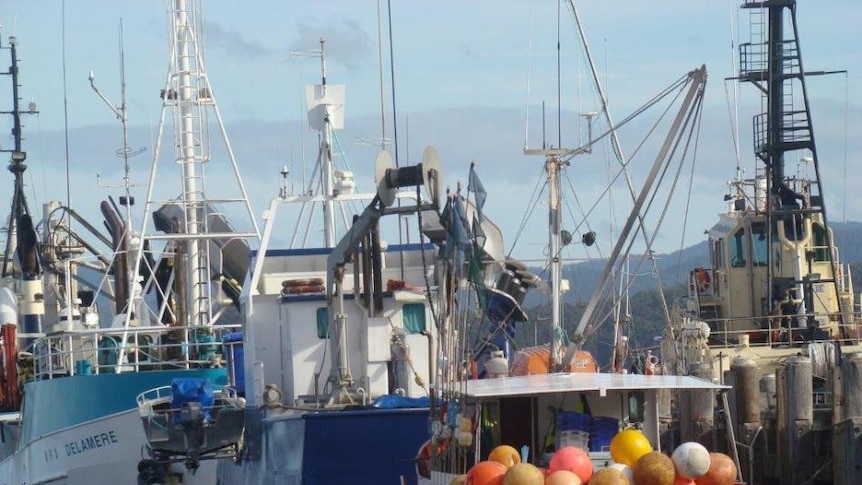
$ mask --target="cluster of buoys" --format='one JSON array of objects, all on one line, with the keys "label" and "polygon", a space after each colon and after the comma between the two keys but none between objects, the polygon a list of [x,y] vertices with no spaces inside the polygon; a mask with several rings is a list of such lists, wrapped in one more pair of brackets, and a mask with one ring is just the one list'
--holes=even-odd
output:
[{"label": "cluster of buoys", "polygon": [[467,473],[454,479],[450,485],[713,485],[735,485],[737,476],[737,469],[732,459],[721,453],[711,453],[701,444],[694,442],[683,443],[669,456],[653,450],[647,438],[639,430],[627,429],[615,435],[610,444],[610,454],[615,463],[594,472],[593,465],[588,453],[577,447],[568,446],[560,448],[552,455],[547,469],[542,469],[528,463],[522,463],[521,456],[515,448],[504,444],[493,449],[487,460],[477,463]]}]

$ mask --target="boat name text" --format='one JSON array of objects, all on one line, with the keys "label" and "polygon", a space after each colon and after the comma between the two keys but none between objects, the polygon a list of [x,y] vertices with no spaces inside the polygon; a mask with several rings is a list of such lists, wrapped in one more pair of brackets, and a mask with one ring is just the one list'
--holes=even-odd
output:
[{"label": "boat name text", "polygon": [[109,446],[118,442],[117,436],[113,430],[110,431],[89,436],[76,441],[70,442],[65,444],[66,455],[69,456],[80,454],[98,448]]}]

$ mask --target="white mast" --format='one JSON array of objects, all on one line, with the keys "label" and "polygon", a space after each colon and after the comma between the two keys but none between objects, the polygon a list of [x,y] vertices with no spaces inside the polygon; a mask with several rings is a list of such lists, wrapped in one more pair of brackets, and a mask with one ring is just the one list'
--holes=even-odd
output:
[{"label": "white mast", "polygon": [[[200,1],[170,0],[171,44],[170,67],[162,94],[163,101],[142,223],[141,235],[151,241],[160,239],[174,242],[176,263],[183,271],[174,275],[178,279],[183,278],[185,284],[181,290],[186,304],[178,309],[175,323],[197,326],[206,326],[213,323],[213,299],[211,293],[210,240],[244,240],[248,238],[259,238],[258,228],[211,86],[205,70],[201,40]],[[210,161],[210,142],[207,130],[210,109],[214,115],[226,152],[231,164],[236,189],[241,193],[240,197],[215,199],[207,198],[204,166]],[[180,167],[182,182],[180,196],[172,200],[158,200],[154,195],[157,179],[160,186],[171,187],[172,181],[170,174],[157,178],[160,152],[168,109],[173,113],[175,160]],[[220,216],[208,210],[212,203],[241,203],[245,211],[250,229],[246,232],[214,232],[209,230],[208,220]],[[182,220],[171,221],[178,226],[168,234],[156,235],[147,229],[152,212],[165,204],[175,204],[181,211]],[[139,267],[144,259],[144,243],[139,246],[135,268]],[[125,326],[131,325],[133,308],[138,305],[129,305]],[[230,186],[229,182],[218,184],[227,191]],[[230,173],[222,167],[221,174]]]},{"label": "white mast", "polygon": [[335,208],[334,200],[336,195],[333,178],[332,143],[332,130],[343,129],[344,120],[345,90],[345,85],[327,85],[326,76],[325,47],[325,38],[320,38],[320,50],[300,51],[291,51],[291,57],[319,57],[321,62],[321,84],[306,86],[306,96],[309,124],[311,128],[320,132],[320,146],[317,164],[319,169],[321,196],[323,200],[324,232],[324,246],[328,248],[336,247]]}]

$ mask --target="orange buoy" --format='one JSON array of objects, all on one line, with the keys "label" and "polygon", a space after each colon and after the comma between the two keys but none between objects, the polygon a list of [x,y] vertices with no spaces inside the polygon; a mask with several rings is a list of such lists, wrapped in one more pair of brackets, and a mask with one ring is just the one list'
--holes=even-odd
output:
[{"label": "orange buoy", "polygon": [[573,472],[566,470],[558,470],[548,475],[545,482],[545,485],[583,485],[581,479]]},{"label": "orange buoy", "polygon": [[502,464],[508,468],[521,462],[520,454],[518,452],[514,447],[507,445],[499,445],[492,450],[488,457],[488,461],[495,461]]},{"label": "orange buoy", "polygon": [[474,465],[467,473],[465,485],[501,485],[503,476],[507,472],[507,468],[501,463],[494,461],[483,461]]},{"label": "orange buoy", "polygon": [[695,479],[696,485],[734,485],[737,475],[737,469],[733,460],[728,456],[722,453],[716,453],[714,452],[710,454],[710,465],[708,470],[704,476]]}]

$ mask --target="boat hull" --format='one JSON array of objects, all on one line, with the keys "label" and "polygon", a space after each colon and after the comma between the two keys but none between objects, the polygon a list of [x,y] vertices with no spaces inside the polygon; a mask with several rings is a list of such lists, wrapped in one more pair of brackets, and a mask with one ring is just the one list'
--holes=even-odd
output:
[{"label": "boat hull", "polygon": [[263,419],[251,417],[256,411],[249,412],[246,423],[250,434],[246,441],[247,453],[240,464],[219,461],[218,484],[301,484],[306,485],[344,483],[360,485],[398,484],[402,477],[415,477],[415,456],[428,435],[428,408],[408,409],[368,409],[345,411],[289,413]]},{"label": "boat hull", "polygon": [[[153,371],[132,373],[73,376],[26,383],[24,405],[20,423],[5,420],[0,438],[12,448],[15,433],[4,432],[18,430],[19,444],[13,453],[4,457],[0,465],[0,485],[25,484],[57,484],[138,483],[138,463],[148,458],[146,438],[135,398],[141,392],[155,386],[169,384],[174,377],[194,376],[211,378],[216,385],[223,385],[227,379],[225,369],[201,369],[181,371]],[[182,484],[215,484],[216,464],[211,462],[203,462],[194,475],[181,463],[161,467],[182,477]]]},{"label": "boat hull", "polygon": [[[0,463],[0,484],[97,484],[101,483],[122,484],[138,483],[138,462],[147,457],[145,449],[146,440],[137,409],[126,411],[78,425],[37,439],[26,445],[13,455]],[[204,461],[194,475],[186,470],[182,463],[170,466],[171,472],[182,475],[182,484],[215,484],[216,464]]]}]

